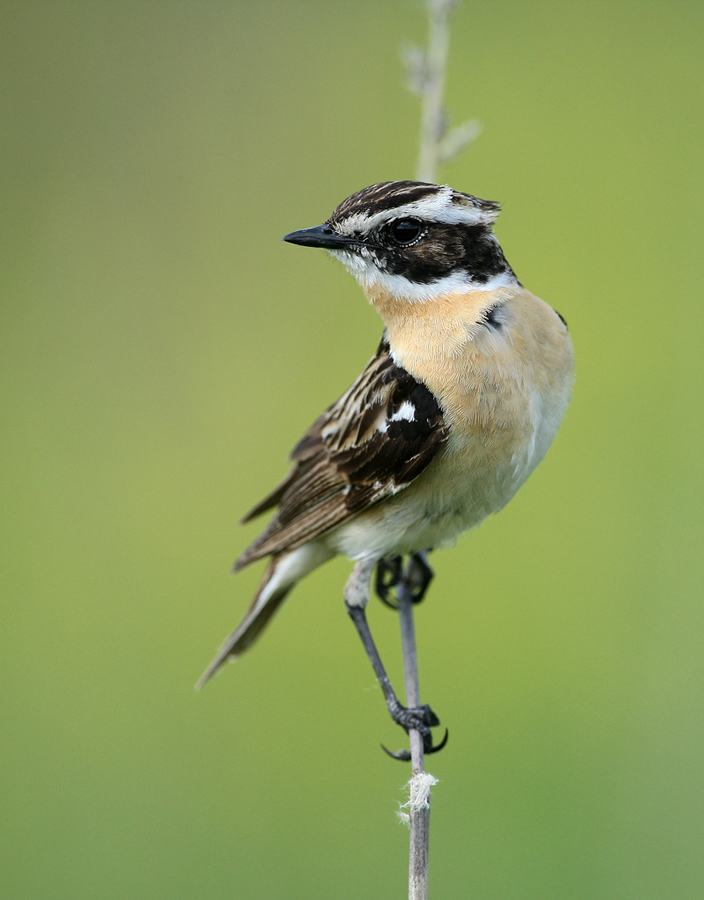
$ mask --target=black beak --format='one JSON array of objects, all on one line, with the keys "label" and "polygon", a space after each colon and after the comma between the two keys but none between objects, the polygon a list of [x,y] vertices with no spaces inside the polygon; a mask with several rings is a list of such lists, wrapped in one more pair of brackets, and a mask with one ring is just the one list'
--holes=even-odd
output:
[{"label": "black beak", "polygon": [[353,243],[350,239],[335,234],[331,226],[327,224],[292,232],[283,237],[282,240],[288,242],[301,245],[329,249],[345,249],[349,244]]}]

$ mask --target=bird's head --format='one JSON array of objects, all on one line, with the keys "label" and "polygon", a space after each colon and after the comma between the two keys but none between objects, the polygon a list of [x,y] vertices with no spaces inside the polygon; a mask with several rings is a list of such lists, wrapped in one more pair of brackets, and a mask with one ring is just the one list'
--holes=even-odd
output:
[{"label": "bird's head", "polygon": [[499,204],[456,191],[449,187],[413,181],[377,183],[353,194],[341,203],[323,225],[289,233],[282,240],[302,245],[325,248],[348,268],[366,291],[383,291],[399,299],[422,300],[444,294],[477,290],[489,290],[518,283],[492,230],[492,225],[500,210]]}]

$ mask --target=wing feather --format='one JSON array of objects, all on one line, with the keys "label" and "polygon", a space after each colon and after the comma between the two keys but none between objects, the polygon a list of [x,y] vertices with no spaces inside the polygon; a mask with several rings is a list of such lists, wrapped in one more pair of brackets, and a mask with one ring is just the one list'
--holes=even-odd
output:
[{"label": "wing feather", "polygon": [[393,361],[385,335],[376,353],[360,376],[343,396],[319,417],[290,453],[295,465],[287,478],[246,516],[246,521],[274,506],[280,506],[263,532],[238,559],[236,570],[263,556],[291,550],[328,531],[374,504],[402,490],[422,472],[447,438],[448,428],[438,401],[429,389]]}]

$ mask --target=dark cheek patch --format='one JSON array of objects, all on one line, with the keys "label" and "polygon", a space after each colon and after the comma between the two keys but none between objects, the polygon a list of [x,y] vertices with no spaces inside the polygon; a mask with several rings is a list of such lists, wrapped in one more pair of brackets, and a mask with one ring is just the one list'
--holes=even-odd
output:
[{"label": "dark cheek patch", "polygon": [[512,271],[488,226],[478,225],[474,226],[446,225],[435,223],[430,226],[425,237],[411,247],[385,246],[375,251],[380,266],[391,274],[401,275],[418,284],[428,284],[439,280],[457,271],[466,272],[474,282],[485,283],[499,273]]}]

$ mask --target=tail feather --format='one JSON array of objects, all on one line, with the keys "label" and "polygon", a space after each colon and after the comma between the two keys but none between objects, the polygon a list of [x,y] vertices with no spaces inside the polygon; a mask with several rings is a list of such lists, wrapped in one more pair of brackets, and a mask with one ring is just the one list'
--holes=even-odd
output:
[{"label": "tail feather", "polygon": [[267,591],[276,567],[276,560],[272,560],[266,571],[258,590],[246,614],[235,630],[226,639],[213,660],[199,679],[195,686],[198,691],[223,665],[230,658],[236,658],[250,646],[268,623],[293,586],[289,584],[273,590]]},{"label": "tail feather", "polygon": [[330,551],[314,544],[307,544],[289,553],[272,558],[253,600],[246,614],[235,630],[227,638],[213,660],[195,685],[196,690],[200,689],[223,665],[230,658],[236,658],[250,646],[269,622],[297,581],[333,555]]}]

